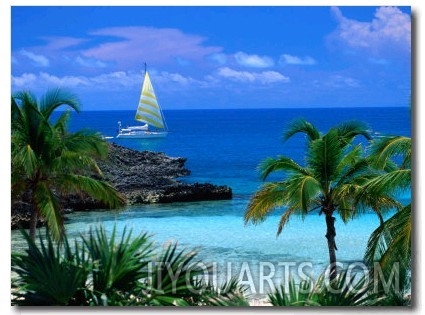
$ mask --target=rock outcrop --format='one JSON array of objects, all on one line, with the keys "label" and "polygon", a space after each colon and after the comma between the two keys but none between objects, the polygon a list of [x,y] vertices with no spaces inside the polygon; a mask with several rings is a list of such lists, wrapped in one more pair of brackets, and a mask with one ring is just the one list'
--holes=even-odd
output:
[{"label": "rock outcrop", "polygon": [[214,200],[231,199],[232,195],[231,188],[226,186],[218,186],[208,183],[199,183],[189,184],[176,180],[176,178],[190,175],[190,171],[185,168],[186,159],[179,157],[168,157],[163,153],[159,153],[147,151],[140,152],[123,147],[116,144],[111,144],[109,155],[107,161],[99,161],[98,164],[104,175],[105,179],[109,182],[119,191],[125,195],[129,204],[150,203],[165,203],[185,201],[193,201]]},{"label": "rock outcrop", "polygon": [[[185,168],[186,159],[181,157],[170,157],[162,153],[147,151],[136,151],[111,143],[108,158],[103,161],[98,161],[98,165],[102,172],[105,180],[113,186],[126,197],[127,204],[165,203],[232,199],[232,189],[227,186],[219,186],[208,183],[196,183],[192,184],[179,181],[176,178],[190,175],[190,171]],[[62,208],[67,212],[88,210],[105,208],[102,204],[91,198],[82,198],[78,196],[71,196],[63,201]],[[12,228],[28,227],[29,223],[29,205],[23,201],[12,203]]]}]

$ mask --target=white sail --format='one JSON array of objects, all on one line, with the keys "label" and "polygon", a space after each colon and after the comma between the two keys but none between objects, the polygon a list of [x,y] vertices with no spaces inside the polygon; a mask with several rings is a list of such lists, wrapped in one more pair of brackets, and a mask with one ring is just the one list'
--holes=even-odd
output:
[{"label": "white sail", "polygon": [[[118,123],[118,133],[117,138],[131,138],[138,139],[161,138],[166,137],[168,133],[166,124],[160,107],[157,100],[149,75],[145,68],[145,74],[138,106],[136,111],[135,120],[145,124],[141,126],[128,126],[123,129],[120,120]],[[149,126],[151,126],[164,130],[150,130]]]},{"label": "white sail", "polygon": [[156,127],[165,129],[162,113],[157,100],[150,78],[148,73],[146,71],[141,94],[138,107],[135,116],[135,120],[149,124]]}]

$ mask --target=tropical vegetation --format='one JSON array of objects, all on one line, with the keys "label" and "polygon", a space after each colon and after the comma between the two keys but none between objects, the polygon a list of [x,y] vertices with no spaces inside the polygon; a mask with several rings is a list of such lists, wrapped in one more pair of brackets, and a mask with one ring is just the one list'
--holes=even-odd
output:
[{"label": "tropical vegetation", "polygon": [[[287,157],[268,158],[258,165],[262,180],[267,179],[270,174],[279,171],[285,174],[282,181],[265,183],[251,199],[245,214],[245,222],[261,223],[274,209],[284,208],[278,227],[277,236],[281,233],[291,216],[300,214],[303,218],[310,212],[318,210],[319,215],[324,214],[327,228],[326,233],[330,263],[330,272],[321,274],[315,284],[312,279],[300,281],[297,285],[293,278],[287,287],[282,286],[269,294],[269,300],[272,305],[286,306],[291,305],[410,305],[411,253],[411,204],[403,205],[398,201],[400,192],[409,191],[411,184],[411,139],[403,136],[379,137],[373,140],[363,124],[354,122],[345,123],[330,129],[326,134],[322,134],[310,123],[304,120],[297,120],[292,123],[284,135],[284,141],[298,133],[304,133],[307,139],[307,150],[304,166]],[[337,275],[336,269],[334,213],[338,213],[344,223],[370,209],[379,216],[380,224],[372,234],[368,242],[364,260],[368,267],[368,273],[360,276],[347,275],[346,270]],[[367,146],[352,140],[360,135],[367,139]],[[384,220],[387,215],[391,215],[389,219]]]},{"label": "tropical vegetation", "polygon": [[[410,304],[409,296],[411,287],[412,247],[412,220],[411,203],[409,199],[409,202],[398,209],[372,233],[368,241],[364,260],[370,266],[372,270],[378,268],[386,278],[390,278],[394,274],[400,279],[396,290],[391,290],[392,299],[399,305]],[[404,136],[387,136],[378,139],[372,143],[370,151],[370,158],[376,168],[382,170],[382,172],[370,180],[359,193],[357,198],[360,200],[366,196],[375,196],[383,194],[399,194],[410,191],[411,187],[411,138]]]},{"label": "tropical vegetation", "polygon": [[[44,94],[39,100],[30,92],[24,91],[15,93],[11,99],[11,124],[12,200],[26,200],[31,207],[30,237],[34,239],[38,219],[43,218],[54,238],[59,239],[64,236],[64,230],[63,215],[61,207],[61,197],[70,194],[85,194],[104,203],[105,207],[116,208],[123,204],[124,199],[112,186],[101,180],[102,174],[94,158],[106,158],[108,150],[108,146],[99,133],[86,130],[78,131],[74,133],[68,131],[68,122],[70,118],[70,109],[79,112],[79,102],[75,95],[63,89],[53,89]],[[65,105],[69,109],[58,114],[57,120],[53,121],[53,113]]]},{"label": "tropical vegetation", "polygon": [[48,232],[43,238],[40,232],[38,242],[32,240],[27,233],[23,232],[29,247],[25,253],[12,253],[12,271],[17,274],[12,280],[13,294],[12,305],[27,305],[62,306],[66,305],[91,306],[228,306],[249,306],[245,296],[245,289],[234,278],[218,286],[214,285],[204,278],[210,268],[198,260],[196,251],[181,249],[175,244],[169,244],[161,248],[152,241],[152,237],[146,233],[134,236],[125,229],[120,236],[115,227],[109,236],[103,225],[91,229],[87,235],[80,235],[72,245],[65,234],[62,242],[55,242]]},{"label": "tropical vegetation", "polygon": [[321,134],[315,126],[306,120],[300,119],[293,122],[284,134],[284,141],[301,132],[307,139],[307,146],[305,166],[288,157],[266,158],[259,166],[260,176],[265,181],[271,173],[281,172],[285,175],[282,181],[265,183],[254,195],[249,202],[244,218],[246,223],[251,222],[255,224],[262,222],[276,208],[285,207],[278,226],[277,235],[281,233],[283,229],[293,215],[300,215],[304,218],[310,212],[318,210],[320,215],[324,215],[326,226],[326,236],[329,256],[330,278],[334,279],[337,273],[336,266],[336,249],[335,212],[345,222],[356,216],[356,209],[354,205],[353,193],[358,190],[368,173],[368,163],[364,156],[364,149],[361,143],[354,144],[355,137],[361,136],[369,140],[371,139],[367,126],[359,122],[347,122],[332,128],[325,134]]},{"label": "tropical vegetation", "polygon": [[373,306],[397,306],[410,305],[410,298],[405,297],[401,300],[396,287],[393,285],[384,290],[377,288],[373,271],[369,271],[365,273],[357,274],[344,270],[337,275],[332,281],[323,273],[314,282],[312,279],[299,282],[292,278],[286,286],[283,284],[274,291],[268,294],[268,301],[274,306]]}]

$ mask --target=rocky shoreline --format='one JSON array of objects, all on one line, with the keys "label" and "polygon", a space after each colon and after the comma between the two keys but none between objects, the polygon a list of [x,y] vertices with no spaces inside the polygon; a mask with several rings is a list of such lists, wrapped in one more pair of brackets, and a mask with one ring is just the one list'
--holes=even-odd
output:
[{"label": "rocky shoreline", "polygon": [[[177,178],[190,175],[190,171],[185,168],[186,158],[178,157],[170,157],[162,153],[147,151],[140,152],[120,146],[111,142],[108,158],[103,161],[98,161],[98,165],[104,175],[104,179],[125,196],[128,205],[137,204],[183,202],[232,199],[232,189],[227,186],[219,186],[208,183],[197,183],[191,184],[178,181]],[[77,196],[72,196],[63,202],[62,206],[65,212],[80,211],[105,208],[102,204],[90,198],[81,198]],[[29,222],[28,205],[22,202],[12,204],[12,228],[26,228]]]}]

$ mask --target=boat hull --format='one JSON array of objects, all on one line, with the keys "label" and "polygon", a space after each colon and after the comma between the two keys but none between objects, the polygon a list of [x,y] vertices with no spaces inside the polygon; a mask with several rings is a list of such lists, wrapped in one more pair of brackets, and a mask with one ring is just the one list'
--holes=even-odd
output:
[{"label": "boat hull", "polygon": [[131,139],[147,139],[164,138],[167,136],[168,132],[156,132],[148,131],[145,131],[141,132],[137,132],[123,133],[119,133],[116,138]]}]

